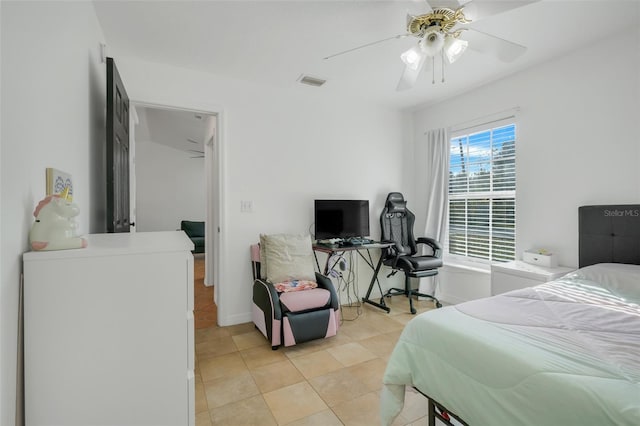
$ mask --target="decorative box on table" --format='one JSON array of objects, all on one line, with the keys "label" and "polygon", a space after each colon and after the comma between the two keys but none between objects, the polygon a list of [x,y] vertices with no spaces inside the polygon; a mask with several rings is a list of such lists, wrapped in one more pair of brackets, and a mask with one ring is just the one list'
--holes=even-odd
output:
[{"label": "decorative box on table", "polygon": [[557,256],[551,253],[544,249],[531,249],[523,252],[522,260],[527,263],[546,267],[551,268],[557,267]]}]

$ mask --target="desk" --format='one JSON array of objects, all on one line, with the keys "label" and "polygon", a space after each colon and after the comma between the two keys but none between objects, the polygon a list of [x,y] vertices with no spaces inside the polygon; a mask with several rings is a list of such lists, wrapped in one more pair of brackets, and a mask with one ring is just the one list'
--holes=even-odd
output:
[{"label": "desk", "polygon": [[[383,299],[384,295],[378,278],[378,274],[381,267],[383,259],[381,255],[375,265],[369,249],[382,249],[390,247],[394,245],[393,243],[371,243],[361,245],[345,246],[318,244],[313,244],[314,255],[317,267],[325,275],[337,265],[328,265],[332,255],[338,253],[340,254],[351,251],[355,251],[373,271],[373,273],[366,296],[361,300],[364,302],[385,310],[388,314],[390,310],[384,303]],[[369,298],[375,284],[377,284],[379,290],[382,298],[380,303],[373,302]],[[321,269],[315,252],[325,253],[328,255],[323,269]],[[366,257],[362,252],[366,252]]]}]

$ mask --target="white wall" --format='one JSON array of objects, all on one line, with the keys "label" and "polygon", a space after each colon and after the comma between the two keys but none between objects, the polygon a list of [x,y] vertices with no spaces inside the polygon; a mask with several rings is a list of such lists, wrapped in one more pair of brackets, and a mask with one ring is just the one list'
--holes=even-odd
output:
[{"label": "white wall", "polygon": [[93,191],[101,168],[95,164],[95,159],[104,147],[104,108],[106,72],[99,60],[99,44],[104,38],[91,3],[10,2],[1,1],[1,64],[2,108],[0,187],[2,210],[0,229],[1,236],[0,335],[1,358],[0,379],[0,425],[13,425],[15,416],[18,303],[20,276],[22,269],[21,255],[28,247],[28,231],[33,221],[32,213],[36,203],[45,196],[45,167],[55,167],[73,174],[75,199],[80,208],[79,229],[83,234],[90,230],[101,210],[100,191]]},{"label": "white wall", "polygon": [[137,210],[136,227],[138,232],[155,231],[164,231],[180,229],[180,220],[204,221],[206,216],[206,201],[204,163],[204,158],[189,158],[196,154],[174,149],[155,142],[136,141],[136,206]]},{"label": "white wall", "polygon": [[[313,199],[318,198],[353,198],[370,200],[372,235],[379,236],[378,215],[386,194],[393,190],[402,190],[403,176],[402,162],[405,139],[402,124],[402,114],[360,102],[327,97],[321,88],[302,87],[274,89],[217,77],[213,75],[124,57],[116,57],[120,72],[131,98],[138,101],[164,105],[174,105],[212,111],[222,108],[224,112],[221,118],[224,177],[223,188],[222,253],[220,290],[222,302],[218,307],[222,325],[250,321],[251,279],[248,245],[256,242],[260,233],[293,232],[309,232],[312,222]],[[240,213],[240,200],[253,201],[253,213]]]},{"label": "white wall", "polygon": [[[523,250],[534,247],[544,247],[558,255],[560,264],[575,267],[578,263],[577,210],[583,204],[640,203],[640,170],[638,163],[640,144],[637,137],[640,112],[640,33],[638,29],[631,29],[612,38],[491,84],[437,105],[417,111],[414,115],[416,144],[424,140],[423,133],[432,128],[450,126],[517,106],[521,108],[517,124],[517,257]],[[441,287],[445,300],[460,301],[489,295],[486,274],[465,273],[464,277],[454,276],[445,269],[441,277]],[[477,279],[484,291],[470,290]],[[413,168],[421,167],[420,159],[416,159]],[[424,215],[417,222],[424,223]]]}]

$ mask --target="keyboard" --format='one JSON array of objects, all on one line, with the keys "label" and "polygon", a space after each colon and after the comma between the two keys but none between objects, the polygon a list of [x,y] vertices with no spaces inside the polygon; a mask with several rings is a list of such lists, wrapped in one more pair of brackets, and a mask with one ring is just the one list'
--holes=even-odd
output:
[{"label": "keyboard", "polygon": [[369,239],[361,238],[352,238],[350,239],[341,241],[339,244],[343,247],[347,247],[364,245],[373,243],[373,241]]}]

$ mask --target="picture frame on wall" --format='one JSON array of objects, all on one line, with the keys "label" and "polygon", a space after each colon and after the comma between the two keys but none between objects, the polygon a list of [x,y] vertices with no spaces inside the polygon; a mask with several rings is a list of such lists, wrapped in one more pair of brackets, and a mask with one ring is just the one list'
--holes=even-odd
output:
[{"label": "picture frame on wall", "polygon": [[53,168],[46,168],[46,196],[62,193],[67,186],[69,188],[68,197],[69,201],[73,201],[73,184],[72,177],[69,173]]}]

